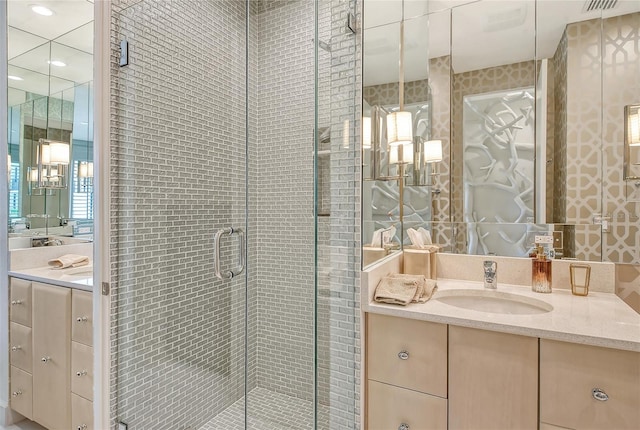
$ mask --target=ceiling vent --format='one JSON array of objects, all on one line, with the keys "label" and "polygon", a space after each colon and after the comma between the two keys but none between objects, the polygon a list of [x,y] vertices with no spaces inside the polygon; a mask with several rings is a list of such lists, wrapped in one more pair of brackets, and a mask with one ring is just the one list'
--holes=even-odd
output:
[{"label": "ceiling vent", "polygon": [[583,12],[589,12],[599,10],[606,10],[613,9],[617,4],[618,0],[586,0],[585,4],[583,8]]}]

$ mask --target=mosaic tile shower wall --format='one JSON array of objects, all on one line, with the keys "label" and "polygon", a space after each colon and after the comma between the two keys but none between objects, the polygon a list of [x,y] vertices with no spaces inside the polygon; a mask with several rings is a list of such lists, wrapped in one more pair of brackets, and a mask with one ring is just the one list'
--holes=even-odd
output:
[{"label": "mosaic tile shower wall", "polygon": [[[120,68],[112,62],[111,192],[112,236],[112,382],[112,418],[126,421],[131,429],[195,428],[242,396],[244,388],[244,277],[228,281],[214,280],[211,235],[218,228],[226,226],[244,227],[245,195],[245,6],[237,1],[195,2],[145,0],[135,3],[113,2],[112,33],[113,53],[122,38],[130,42],[130,66]],[[223,249],[223,260],[234,261],[236,245],[230,239]]]},{"label": "mosaic tile shower wall", "polygon": [[361,362],[360,279],[359,274],[361,267],[361,190],[362,166],[360,141],[362,96],[362,37],[359,25],[355,35],[346,28],[347,14],[351,12],[355,15],[356,22],[361,23],[362,1],[331,0],[331,74],[330,99],[331,131],[331,210],[329,239],[330,249],[329,307],[330,359],[330,387],[329,398],[330,414],[329,429],[360,430],[360,371]]},{"label": "mosaic tile shower wall", "polygon": [[[124,37],[130,42],[130,65],[121,69],[112,58],[112,174],[111,187],[113,227],[112,260],[112,419],[126,421],[131,429],[196,428],[239,400],[244,393],[244,279],[213,280],[211,236],[216,227],[244,223],[245,91],[249,91],[249,137],[248,314],[248,387],[310,402],[314,399],[314,216],[313,212],[314,42],[314,3],[301,0],[254,2],[250,3],[249,87],[245,89],[245,5],[235,0],[185,2],[181,1],[117,0],[112,3],[112,45],[114,53]],[[346,14],[357,6],[354,1],[328,0],[319,2],[319,38],[329,45],[319,56],[318,121],[331,129],[330,216],[318,220],[318,400],[322,404],[320,421],[331,419],[330,428],[359,428],[359,283],[360,253],[359,150],[358,70],[359,36],[345,31]],[[231,239],[223,248],[223,261],[234,261],[236,245]],[[248,413],[260,405],[247,398]]]}]

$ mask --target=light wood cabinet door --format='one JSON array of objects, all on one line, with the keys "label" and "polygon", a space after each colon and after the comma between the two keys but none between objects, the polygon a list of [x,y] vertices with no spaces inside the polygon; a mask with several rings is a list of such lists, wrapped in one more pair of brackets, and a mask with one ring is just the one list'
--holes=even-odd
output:
[{"label": "light wood cabinet door", "polygon": [[386,383],[447,398],[447,325],[375,314],[368,314],[367,341],[367,365],[368,379]]},{"label": "light wood cabinet door", "polygon": [[10,278],[10,320],[21,324],[28,327],[32,327],[32,282],[15,278]]},{"label": "light wood cabinet door", "polygon": [[[619,430],[640,428],[640,353],[541,339],[540,344],[540,421],[558,426],[576,429],[614,429]],[[594,396],[593,389],[600,389],[609,399],[598,393]]]},{"label": "light wood cabinet door", "polygon": [[29,373],[32,373],[32,329],[21,324],[10,322],[10,345],[9,349],[11,365],[15,366]]},{"label": "light wood cabinet door", "polygon": [[453,326],[449,326],[449,425],[451,429],[538,429],[538,339],[528,337]]},{"label": "light wood cabinet door", "polygon": [[93,346],[93,325],[92,314],[93,310],[92,305],[92,293],[90,292],[79,290],[72,290],[72,340],[89,346]]},{"label": "light wood cabinet door", "polygon": [[32,398],[32,375],[14,366],[11,366],[10,375],[10,390],[11,394],[10,401],[10,408],[29,419],[33,419]]},{"label": "light wood cabinet door", "polygon": [[70,427],[70,349],[71,289],[46,285],[33,282],[33,344],[34,352],[33,375],[33,415],[35,421],[50,429],[66,429]]},{"label": "light wood cabinet door", "polygon": [[76,394],[72,393],[71,398],[71,402],[72,416],[71,420],[72,424],[72,430],[93,430],[93,403],[90,401]]},{"label": "light wood cabinet door", "polygon": [[72,392],[77,394],[89,400],[93,400],[93,348],[78,342],[72,341],[72,351],[71,380],[72,378],[71,388]]},{"label": "light wood cabinet door", "polygon": [[442,398],[370,380],[368,383],[367,430],[394,430],[398,429],[417,430],[426,430],[447,429],[447,400]]}]

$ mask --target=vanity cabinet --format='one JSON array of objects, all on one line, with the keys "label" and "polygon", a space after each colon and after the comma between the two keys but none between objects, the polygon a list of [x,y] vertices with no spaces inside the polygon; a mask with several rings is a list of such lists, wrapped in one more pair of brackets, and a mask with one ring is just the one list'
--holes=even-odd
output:
[{"label": "vanity cabinet", "polygon": [[33,398],[32,363],[33,356],[32,349],[32,287],[31,282],[12,278],[10,280],[9,315],[10,319],[9,328],[10,385],[10,400],[12,409],[29,419],[33,418],[32,402]]},{"label": "vanity cabinet", "polygon": [[449,426],[453,429],[536,429],[538,425],[538,339],[522,336],[454,326],[449,326]]},{"label": "vanity cabinet", "polygon": [[10,371],[11,409],[49,429],[91,429],[93,410],[92,404],[93,394],[92,296],[90,292],[10,278]]},{"label": "vanity cabinet", "polygon": [[367,425],[369,430],[397,428],[418,429],[447,429],[447,325],[368,313],[367,322],[367,385],[368,389],[367,408]]},{"label": "vanity cabinet", "polygon": [[541,339],[540,344],[540,414],[541,428],[555,428],[549,425],[573,429],[638,429],[640,425],[640,353]]},{"label": "vanity cabinet", "polygon": [[72,308],[71,353],[72,357],[71,370],[71,403],[72,429],[91,430],[93,426],[93,347],[92,295],[89,291],[73,290],[72,295]]},{"label": "vanity cabinet", "polygon": [[33,282],[33,346],[34,358],[33,379],[33,419],[37,422],[50,429],[65,429],[70,427],[70,376],[71,362],[70,346],[71,308],[71,289],[52,286]]}]

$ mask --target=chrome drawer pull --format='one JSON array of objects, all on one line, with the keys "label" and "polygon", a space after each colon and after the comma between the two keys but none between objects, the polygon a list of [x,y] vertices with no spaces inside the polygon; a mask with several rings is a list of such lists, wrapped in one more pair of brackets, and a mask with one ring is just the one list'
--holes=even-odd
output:
[{"label": "chrome drawer pull", "polygon": [[41,358],[41,361],[46,364],[50,361],[51,361],[51,358],[48,356],[46,356]]},{"label": "chrome drawer pull", "polygon": [[18,391],[14,391],[12,394],[13,397],[16,397],[23,394],[21,390],[16,390]]},{"label": "chrome drawer pull", "polygon": [[78,317],[75,321],[79,323],[86,322],[88,321],[88,317],[84,316],[82,317]]},{"label": "chrome drawer pull", "polygon": [[85,430],[87,429],[87,425],[85,424],[83,424],[79,426],[78,425],[77,430]]},{"label": "chrome drawer pull", "polygon": [[77,377],[81,377],[87,375],[88,372],[85,370],[81,370],[83,371],[80,371],[76,373]]},{"label": "chrome drawer pull", "polygon": [[14,352],[21,350],[22,350],[22,349],[21,345],[19,345],[11,347],[11,351]]},{"label": "chrome drawer pull", "polygon": [[22,305],[24,302],[21,300],[13,300],[12,302],[11,300],[11,305]]},{"label": "chrome drawer pull", "polygon": [[402,423],[398,428],[398,430],[409,430],[410,428],[408,424]]},{"label": "chrome drawer pull", "polygon": [[406,351],[402,351],[398,353],[398,357],[402,360],[408,360],[409,356],[409,353]]},{"label": "chrome drawer pull", "polygon": [[599,388],[593,388],[592,390],[592,394],[593,398],[599,401],[606,401],[610,398],[609,397],[604,391]]}]

